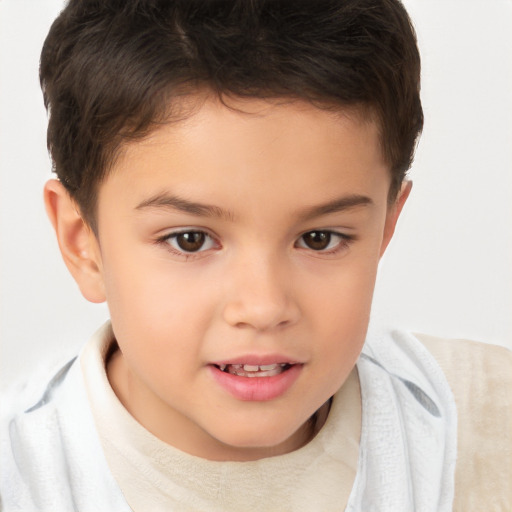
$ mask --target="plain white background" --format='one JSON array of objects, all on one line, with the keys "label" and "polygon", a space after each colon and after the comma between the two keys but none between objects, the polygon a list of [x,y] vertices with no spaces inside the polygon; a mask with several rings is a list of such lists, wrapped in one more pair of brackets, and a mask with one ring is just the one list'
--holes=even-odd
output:
[{"label": "plain white background", "polygon": [[[423,100],[426,124],[410,177],[415,183],[396,235],[381,264],[374,305],[373,324],[380,326],[398,327],[442,336],[470,338],[512,347],[512,39],[512,3],[508,0],[408,0],[404,2],[415,24],[423,60]],[[62,0],[0,0],[0,202],[1,252],[0,337],[2,386],[37,366],[43,359],[72,356],[109,314],[105,306],[86,303],[65,268],[42,204],[42,188],[51,171],[45,143],[46,116],[38,83],[38,59],[44,37],[62,5]]]}]

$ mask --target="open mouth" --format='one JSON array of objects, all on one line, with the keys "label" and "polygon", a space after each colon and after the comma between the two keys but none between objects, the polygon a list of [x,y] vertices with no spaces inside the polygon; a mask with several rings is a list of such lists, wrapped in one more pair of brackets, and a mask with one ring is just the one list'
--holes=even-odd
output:
[{"label": "open mouth", "polygon": [[252,378],[270,377],[278,375],[290,369],[293,365],[289,363],[272,363],[274,364],[262,365],[238,364],[228,364],[214,365],[221,371],[233,375]]},{"label": "open mouth", "polygon": [[[247,363],[239,363],[240,359],[232,363],[219,361],[209,365],[214,379],[220,386],[237,400],[248,401],[266,401],[275,399],[286,393],[300,377],[304,363],[298,362],[274,362],[266,360],[260,361],[251,360]],[[260,362],[266,364],[254,364]]]}]

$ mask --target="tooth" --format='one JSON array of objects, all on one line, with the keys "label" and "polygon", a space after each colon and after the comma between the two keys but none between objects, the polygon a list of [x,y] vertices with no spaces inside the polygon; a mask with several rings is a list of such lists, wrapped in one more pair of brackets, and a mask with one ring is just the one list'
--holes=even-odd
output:
[{"label": "tooth", "polygon": [[279,366],[276,364],[271,364],[267,365],[260,365],[259,368],[262,371],[268,371],[276,369]]},{"label": "tooth", "polygon": [[251,372],[255,372],[259,370],[259,366],[257,365],[252,365],[244,364],[243,367],[244,371]]},{"label": "tooth", "polygon": [[221,364],[220,366],[219,364],[219,368],[222,372],[223,371],[226,369],[226,364]]}]

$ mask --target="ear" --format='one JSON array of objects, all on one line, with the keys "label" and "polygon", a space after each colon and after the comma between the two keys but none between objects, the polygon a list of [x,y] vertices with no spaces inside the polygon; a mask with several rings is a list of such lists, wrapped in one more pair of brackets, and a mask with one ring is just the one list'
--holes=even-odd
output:
[{"label": "ear", "polygon": [[382,243],[380,252],[380,256],[382,257],[394,233],[397,222],[404,205],[410,194],[412,187],[412,181],[403,181],[399,194],[393,204],[388,206],[388,210],[385,223]]},{"label": "ear", "polygon": [[105,301],[105,293],[103,281],[100,249],[96,237],[87,223],[83,220],[78,207],[60,181],[53,179],[47,182],[44,189],[44,198],[46,210],[50,220],[55,230],[59,246],[64,262],[78,285],[84,297],[91,302],[98,303]]}]

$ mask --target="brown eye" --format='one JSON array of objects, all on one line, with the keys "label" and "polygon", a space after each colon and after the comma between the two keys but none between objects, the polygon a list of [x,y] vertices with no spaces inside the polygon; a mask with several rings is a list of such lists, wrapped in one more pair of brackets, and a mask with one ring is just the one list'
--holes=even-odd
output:
[{"label": "brown eye", "polygon": [[166,243],[171,247],[173,252],[185,254],[188,253],[197,253],[206,251],[215,248],[217,245],[216,241],[207,233],[199,230],[192,230],[190,231],[183,231],[170,234],[162,238],[161,241]]},{"label": "brown eye", "polygon": [[185,252],[196,252],[200,250],[203,246],[205,242],[206,236],[204,232],[199,232],[187,232],[176,235],[175,239],[177,244],[179,248]]},{"label": "brown eye", "polygon": [[327,231],[312,231],[307,233],[302,236],[302,240],[307,247],[313,250],[318,251],[324,250],[328,248],[331,242],[331,232]]}]

